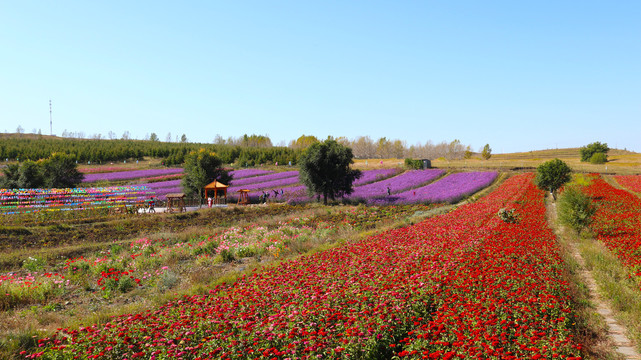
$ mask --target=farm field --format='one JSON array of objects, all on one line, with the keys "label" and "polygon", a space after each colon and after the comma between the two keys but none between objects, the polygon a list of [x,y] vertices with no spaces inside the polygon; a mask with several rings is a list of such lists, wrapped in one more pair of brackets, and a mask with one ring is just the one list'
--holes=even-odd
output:
[{"label": "farm field", "polygon": [[[531,184],[532,174],[513,176],[489,195],[472,204],[464,205],[452,212],[406,227],[390,231],[243,275],[231,284],[219,284],[202,294],[180,297],[153,310],[120,316],[105,324],[65,330],[45,339],[35,356],[47,358],[65,353],[86,356],[105,354],[117,357],[181,356],[190,357],[244,358],[254,356],[277,358],[336,356],[387,358],[398,356],[453,358],[457,355],[496,356],[512,358],[557,356],[567,358],[579,355],[581,346],[573,342],[571,334],[571,312],[566,285],[563,280],[558,247],[553,234],[545,224],[543,194]],[[504,223],[494,215],[502,207],[514,208],[523,218],[518,224]]]},{"label": "farm field", "polygon": [[[537,166],[546,161],[556,158],[563,160],[575,171],[589,173],[593,172],[598,173],[616,174],[625,175],[641,174],[641,154],[619,149],[611,149],[608,155],[608,163],[597,165],[579,161],[579,148],[568,148],[566,149],[557,149],[541,150],[519,153],[493,154],[489,160],[482,160],[479,154],[475,154],[471,159],[451,160],[440,158],[431,160],[432,166],[443,169],[456,169],[466,171],[485,170],[489,169],[502,171],[515,170],[535,171]],[[356,159],[354,167],[363,170],[383,167],[390,168],[403,166],[399,159]]]},{"label": "farm field", "polygon": [[[563,252],[545,218],[544,194],[533,185],[533,174],[518,171],[500,172],[501,166],[406,170],[372,161],[377,168],[366,167],[346,205],[323,207],[307,196],[295,170],[275,167],[235,170],[230,190],[249,189],[254,202],[262,192],[273,193],[267,204],[201,210],[180,214],[113,214],[108,208],[86,207],[81,211],[41,211],[26,213],[5,213],[0,219],[0,327],[0,357],[19,358],[271,358],[282,359],[307,358],[507,358],[597,358],[584,330],[577,331],[574,294],[570,289]],[[627,276],[641,292],[638,221],[641,217],[638,175],[618,175],[611,178],[627,190],[616,189],[598,175],[582,176],[585,191],[599,207],[589,233],[618,257]],[[157,197],[180,190],[181,169],[103,167],[90,167],[90,184],[141,186]],[[503,222],[497,214],[502,208],[515,211],[518,222]]]}]

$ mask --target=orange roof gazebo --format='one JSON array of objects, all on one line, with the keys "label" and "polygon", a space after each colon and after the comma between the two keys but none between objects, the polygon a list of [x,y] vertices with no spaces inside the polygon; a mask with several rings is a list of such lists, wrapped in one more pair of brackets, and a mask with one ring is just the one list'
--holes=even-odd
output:
[{"label": "orange roof gazebo", "polygon": [[[208,191],[209,191],[213,190],[214,194],[214,202],[212,203],[217,204],[222,203],[226,204],[227,200],[227,188],[230,186],[219,182],[215,179],[213,182],[209,184],[204,187],[205,191],[205,196],[207,199],[208,195]],[[219,201],[218,193],[219,189],[224,191],[224,202],[222,202],[222,196]]]}]

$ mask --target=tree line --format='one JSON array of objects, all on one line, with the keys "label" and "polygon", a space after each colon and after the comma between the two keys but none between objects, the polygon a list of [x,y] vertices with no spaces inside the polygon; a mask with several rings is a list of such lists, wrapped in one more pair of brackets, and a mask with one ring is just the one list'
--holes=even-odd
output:
[{"label": "tree line", "polygon": [[[39,135],[27,136],[20,133],[16,135],[0,135],[0,160],[20,161],[45,159],[55,152],[61,152],[73,155],[78,162],[102,163],[115,161],[138,160],[144,157],[162,158],[167,166],[184,164],[186,154],[202,148],[215,153],[225,164],[237,164],[241,166],[251,166],[259,164],[296,164],[303,150],[321,141],[314,136],[304,135],[290,142],[288,146],[274,146],[269,137],[262,135],[244,135],[238,138],[223,139],[220,135],[216,135],[213,144],[189,143],[183,134],[179,142],[161,141],[154,132],[145,140],[131,140],[126,133],[119,139],[89,139],[66,137],[61,138]],[[344,137],[329,138],[344,146],[351,148],[355,158],[362,159],[385,158],[417,158],[434,159],[442,157],[448,159],[460,159],[471,153],[470,146],[463,145],[459,140],[434,144],[430,141],[425,143],[408,146],[404,141],[381,138],[375,141],[366,135],[351,140]]]},{"label": "tree line", "polygon": [[204,148],[208,151],[213,152],[225,163],[229,164],[236,163],[241,166],[251,166],[259,164],[281,164],[296,163],[301,151],[285,147],[254,147],[246,145],[231,145],[207,144],[183,142],[163,142],[151,140],[134,140],[122,139],[106,140],[63,138],[44,136],[31,137],[11,136],[3,136],[0,140],[0,161],[18,161],[46,159],[56,152],[72,155],[77,162],[99,164],[108,162],[132,160],[140,160],[145,157],[162,158],[165,165],[179,165],[183,163],[188,153]]}]

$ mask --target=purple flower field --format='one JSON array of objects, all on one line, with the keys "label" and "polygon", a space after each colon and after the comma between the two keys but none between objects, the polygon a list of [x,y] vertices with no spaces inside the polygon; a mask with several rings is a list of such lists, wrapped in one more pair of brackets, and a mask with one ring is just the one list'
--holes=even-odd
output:
[{"label": "purple flower field", "polygon": [[163,169],[157,169],[137,170],[105,173],[85,174],[83,182],[88,183],[99,181],[109,181],[133,179],[149,177],[166,175],[182,173],[184,170],[181,168],[165,168]]},{"label": "purple flower field", "polygon": [[435,182],[417,189],[410,190],[389,196],[374,198],[370,199],[368,203],[378,205],[410,203],[439,203],[441,202],[454,203],[460,200],[464,197],[472,194],[492,183],[497,178],[498,172],[464,172],[449,175]]},{"label": "purple flower field", "polygon": [[[359,186],[355,186],[353,193],[346,198],[356,200],[361,199],[372,205],[391,205],[409,203],[431,203],[446,202],[453,203],[487,186],[495,180],[498,172],[468,172],[451,174],[435,182],[425,185],[442,175],[445,171],[438,169],[412,170],[393,177]],[[237,199],[237,191],[241,189],[250,189],[249,198],[255,203],[264,191],[270,194],[269,200],[284,201],[291,203],[301,203],[313,200],[307,194],[305,186],[300,184],[296,171],[285,172],[266,175],[258,175],[250,179],[255,180],[241,185],[229,186],[228,191],[228,199],[231,203]],[[182,193],[181,180],[166,181],[144,184],[148,189],[150,196],[153,192],[159,200],[164,200],[169,193]],[[367,179],[374,179],[391,174],[398,170],[383,169],[363,171],[364,175],[360,180],[367,176]],[[388,185],[393,193],[388,197],[387,192]],[[282,188],[284,194],[279,194]],[[278,190],[278,195],[273,191]]]},{"label": "purple flower field", "polygon": [[264,190],[274,188],[281,188],[300,183],[297,176],[295,177],[291,177],[263,182],[250,184],[239,186],[230,186],[228,189],[228,193],[234,193],[241,189],[256,190]]},{"label": "purple flower field", "polygon": [[359,186],[378,181],[388,178],[394,175],[400,171],[397,169],[378,169],[374,170],[368,170],[362,171],[362,176],[353,183],[354,186]]},{"label": "purple flower field", "polygon": [[387,195],[387,188],[389,187],[392,193],[397,193],[402,191],[420,186],[435,179],[445,173],[440,169],[428,169],[426,170],[411,170],[391,178],[361,186],[355,187],[353,193],[349,195],[349,199],[369,199],[374,197],[385,196]]},{"label": "purple flower field", "polygon": [[264,175],[273,173],[273,171],[258,169],[241,169],[239,170],[235,170],[229,171],[229,174],[233,176],[234,179],[240,179],[258,176],[260,175]]},{"label": "purple flower field", "polygon": [[270,181],[294,177],[297,178],[300,172],[296,171],[286,171],[288,172],[271,173],[273,174],[242,178],[237,180],[233,179],[230,185],[234,187],[246,186],[250,184],[265,183]]}]

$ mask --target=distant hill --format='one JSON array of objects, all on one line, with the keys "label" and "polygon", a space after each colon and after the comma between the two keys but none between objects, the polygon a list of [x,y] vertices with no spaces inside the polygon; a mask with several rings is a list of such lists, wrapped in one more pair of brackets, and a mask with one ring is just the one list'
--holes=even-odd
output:
[{"label": "distant hill", "polygon": [[[499,154],[493,154],[491,158],[498,160],[521,160],[519,159],[528,160],[544,160],[557,158],[561,159],[576,158],[580,158],[580,148],[566,148],[562,149],[558,149],[536,150],[527,152],[523,152]],[[637,153],[625,150],[615,149],[611,149],[608,154],[609,156],[630,155],[638,154]]]}]

